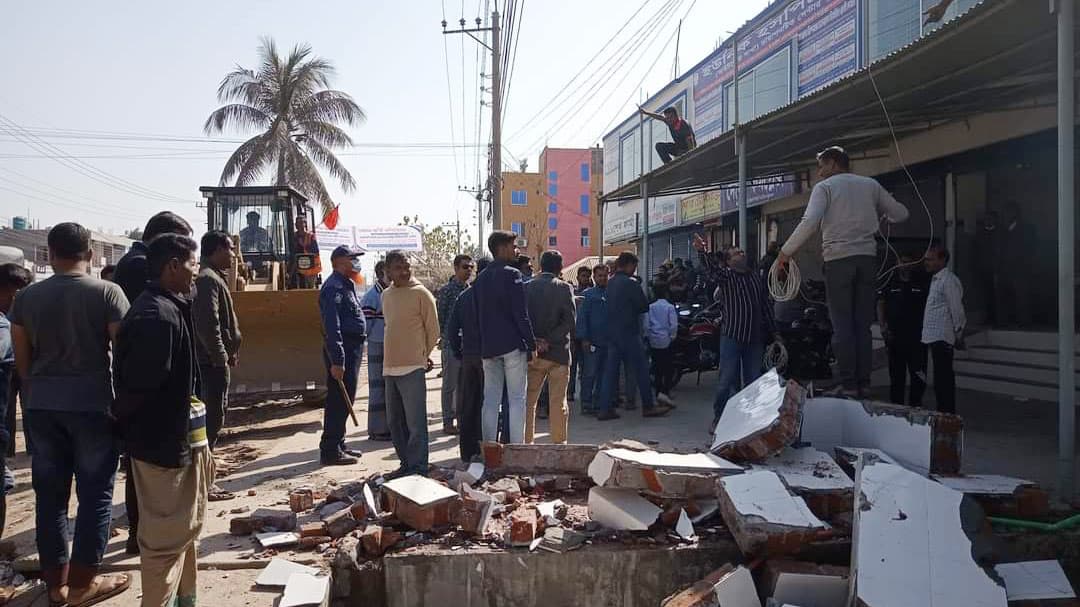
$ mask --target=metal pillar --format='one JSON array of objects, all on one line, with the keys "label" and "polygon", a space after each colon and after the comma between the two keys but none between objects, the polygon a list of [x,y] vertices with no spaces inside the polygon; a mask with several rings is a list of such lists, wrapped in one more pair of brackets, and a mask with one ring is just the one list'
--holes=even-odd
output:
[{"label": "metal pillar", "polygon": [[605,214],[606,202],[600,200],[598,203],[599,222],[600,226],[599,235],[599,263],[604,264],[605,238]]},{"label": "metal pillar", "polygon": [[647,292],[650,272],[648,243],[649,235],[649,202],[645,166],[645,145],[644,114],[639,113],[639,131],[640,143],[641,189],[643,226],[640,250],[640,266],[644,268],[640,273],[642,277],[642,287]]},{"label": "metal pillar", "polygon": [[736,126],[736,135],[738,158],[738,238],[739,246],[748,257],[752,254],[749,248],[747,217],[747,181],[748,175],[746,146],[747,146],[745,129]]},{"label": "metal pillar", "polygon": [[1070,503],[1074,495],[1075,465],[1075,296],[1074,269],[1075,226],[1074,142],[1075,112],[1074,47],[1074,0],[1059,0],[1057,4],[1058,46],[1058,219],[1059,257],[1058,261],[1059,279],[1058,343],[1059,391],[1059,478],[1060,498]]}]

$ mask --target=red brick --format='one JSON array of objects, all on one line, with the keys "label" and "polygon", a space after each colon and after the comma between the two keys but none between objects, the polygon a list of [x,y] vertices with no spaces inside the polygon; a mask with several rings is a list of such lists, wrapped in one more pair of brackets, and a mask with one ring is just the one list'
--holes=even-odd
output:
[{"label": "red brick", "polygon": [[600,448],[595,445],[563,445],[541,444],[526,445],[522,444],[504,445],[496,443],[483,443],[482,448],[486,467],[495,474],[523,474],[532,475],[551,474],[581,477],[587,476],[589,465]]},{"label": "red brick", "polygon": [[252,533],[275,530],[280,531],[291,531],[296,529],[297,520],[295,512],[264,509],[258,509],[249,516],[233,518],[230,522],[230,534],[237,535],[248,535]]},{"label": "red brick", "polygon": [[510,527],[509,542],[511,546],[529,546],[536,537],[540,529],[537,510],[531,508],[515,510],[510,517]]},{"label": "red brick", "polygon": [[362,521],[368,516],[367,507],[364,500],[360,500],[350,505],[349,510],[355,520]]},{"label": "red brick", "polygon": [[328,536],[312,536],[310,537],[302,537],[298,544],[298,549],[313,549],[319,545],[331,543],[334,540]]},{"label": "red brick", "polygon": [[358,527],[359,523],[352,515],[348,508],[335,513],[326,519],[325,523],[329,535],[334,538],[338,538],[343,537]]},{"label": "red brick", "polygon": [[308,489],[297,489],[289,493],[290,510],[297,513],[306,511],[314,508],[314,495],[312,490]]},{"label": "red brick", "polygon": [[462,499],[462,504],[455,521],[467,533],[479,536],[485,535],[486,525],[490,517],[494,503],[491,497],[481,492],[466,492]]},{"label": "red brick", "polygon": [[805,390],[793,380],[788,380],[785,389],[783,399],[775,419],[765,428],[733,441],[718,445],[712,452],[734,462],[759,461],[778,453],[796,440],[799,430],[799,413],[805,397]]},{"label": "red brick", "polygon": [[401,534],[388,527],[382,527],[378,525],[369,525],[363,532],[360,537],[361,544],[365,553],[372,557],[377,557],[382,555],[386,550],[394,545],[401,540]]}]

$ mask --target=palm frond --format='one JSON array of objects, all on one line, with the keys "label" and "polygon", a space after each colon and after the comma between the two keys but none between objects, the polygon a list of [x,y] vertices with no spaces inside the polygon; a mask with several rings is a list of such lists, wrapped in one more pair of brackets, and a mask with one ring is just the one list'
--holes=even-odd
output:
[{"label": "palm frond", "polygon": [[319,204],[324,214],[334,208],[334,203],[317,168],[305,152],[300,147],[292,146],[286,156],[286,165],[291,185],[306,195],[313,201]]},{"label": "palm frond", "polygon": [[261,144],[265,134],[260,134],[246,141],[235,150],[226,163],[219,180],[219,185],[224,186],[229,185],[234,176],[241,172],[242,170],[256,154],[256,150]]},{"label": "palm frond", "polygon": [[258,75],[253,71],[237,65],[234,70],[226,75],[218,86],[217,97],[221,102],[242,101],[252,104],[257,98],[259,86]]},{"label": "palm frond", "polygon": [[312,138],[308,138],[298,143],[315,163],[323,167],[333,179],[337,180],[343,192],[350,193],[356,190],[356,183],[351,174],[331,150]]},{"label": "palm frond", "polygon": [[298,123],[302,131],[293,138],[301,141],[304,139],[309,138],[314,140],[326,147],[333,148],[351,147],[353,144],[351,137],[343,130],[335,125],[328,122],[318,121],[302,121]]},{"label": "palm frond", "polygon": [[204,133],[209,134],[223,132],[228,127],[239,129],[251,128],[256,129],[265,129],[271,122],[271,117],[258,108],[247,104],[236,103],[226,105],[214,111],[208,118],[204,125]]},{"label": "palm frond", "polygon": [[335,122],[344,122],[350,126],[356,126],[366,120],[366,115],[362,108],[346,93],[332,89],[319,91],[314,93],[300,103],[293,112],[298,122],[312,121]]}]

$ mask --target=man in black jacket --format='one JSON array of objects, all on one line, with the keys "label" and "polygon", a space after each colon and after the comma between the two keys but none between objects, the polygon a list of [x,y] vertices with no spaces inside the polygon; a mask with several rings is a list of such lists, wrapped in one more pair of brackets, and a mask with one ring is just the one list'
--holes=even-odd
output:
[{"label": "man in black jacket", "polygon": [[[158,235],[171,233],[191,237],[192,230],[188,222],[171,211],[161,211],[152,216],[148,221],[142,233],[142,240],[135,242],[127,253],[117,262],[112,281],[120,286],[129,302],[134,302],[150,282],[151,278],[147,259],[148,243]],[[138,515],[138,500],[134,482],[131,479],[131,470],[127,456],[122,459],[122,466],[125,473],[125,503],[129,524],[129,533],[125,551],[130,554],[138,554],[137,532],[139,520]]]},{"label": "man in black jacket", "polygon": [[149,243],[147,259],[150,271],[155,278],[133,304],[118,334],[115,364],[117,393],[115,412],[131,462],[132,475],[139,495],[140,525],[138,535],[141,560],[144,605],[196,605],[196,542],[204,521],[209,488],[213,480],[214,466],[206,430],[206,406],[196,398],[199,385],[196,339],[187,298],[193,288],[196,269],[196,243],[185,235],[165,234]]}]

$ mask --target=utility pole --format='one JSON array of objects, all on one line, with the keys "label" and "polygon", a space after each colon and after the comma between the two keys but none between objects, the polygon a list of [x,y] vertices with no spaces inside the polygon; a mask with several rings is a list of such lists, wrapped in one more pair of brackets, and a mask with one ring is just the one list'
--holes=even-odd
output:
[{"label": "utility pole", "polygon": [[[484,238],[484,226],[483,199],[484,189],[478,186],[474,189],[459,187],[459,191],[474,194],[477,202],[477,207],[478,241],[477,246],[483,251],[485,247]],[[458,223],[458,229],[460,234],[460,217]],[[459,249],[460,247],[460,235],[459,236]]]},{"label": "utility pole", "polygon": [[[464,34],[470,36],[479,44],[491,51],[492,61],[492,125],[491,129],[492,141],[490,153],[489,174],[487,188],[491,201],[493,229],[501,229],[501,157],[501,122],[502,98],[501,50],[499,13],[496,9],[492,14],[491,27],[481,27],[481,18],[476,18],[474,28],[466,28],[466,21],[463,17],[459,20],[460,30],[446,30],[447,22],[442,20],[443,34]],[[492,42],[490,46],[474,34],[488,31],[492,32]],[[479,219],[482,242],[483,213],[481,208]]]}]

